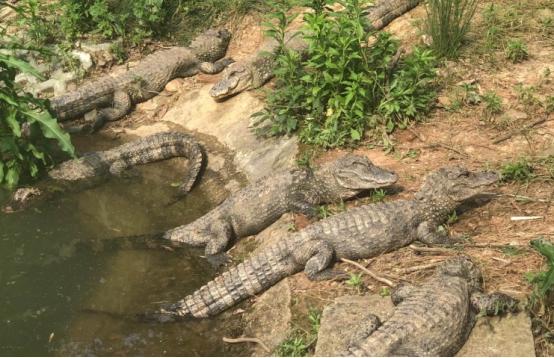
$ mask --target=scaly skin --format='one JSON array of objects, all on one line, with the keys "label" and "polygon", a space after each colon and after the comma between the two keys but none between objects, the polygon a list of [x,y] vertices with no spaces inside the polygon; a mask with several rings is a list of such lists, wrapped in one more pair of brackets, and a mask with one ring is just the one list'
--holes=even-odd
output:
[{"label": "scaly skin", "polygon": [[121,175],[125,170],[138,165],[164,160],[176,157],[186,157],[190,162],[183,182],[179,189],[180,194],[186,194],[195,183],[203,161],[203,155],[201,147],[192,136],[183,133],[173,132],[162,132],[117,147],[106,151],[88,153],[82,157],[64,162],[48,172],[48,179],[33,188],[21,188],[15,192],[9,204],[2,209],[7,213],[20,210],[30,205],[40,199],[44,199],[56,191],[83,189],[91,186],[108,175]]},{"label": "scaly skin", "polygon": [[[231,64],[224,72],[221,80],[212,87],[210,94],[215,101],[222,101],[241,92],[258,88],[262,86],[270,80],[273,76],[273,71],[275,67],[275,53],[278,48],[278,43],[272,39],[266,42],[256,56],[252,59]],[[420,0],[377,0],[375,4],[368,9],[367,18],[372,25],[374,30],[381,30],[395,19],[412,9],[419,4]],[[307,44],[297,32],[290,32],[286,34],[285,40],[288,48],[298,53],[305,58],[308,48]]]},{"label": "scaly skin", "polygon": [[368,205],[354,208],[316,223],[299,232],[285,236],[281,241],[220,275],[192,294],[177,302],[147,316],[164,322],[187,317],[203,318],[215,315],[245,299],[266,290],[282,279],[303,269],[310,279],[326,278],[329,272],[327,268],[338,258],[359,259],[373,257],[400,248],[417,240],[429,244],[446,244],[454,242],[447,234],[439,229],[454,209],[460,204],[477,196],[486,188],[498,180],[498,175],[490,172],[471,173],[461,167],[441,168],[427,176],[423,185],[412,200],[404,200]]},{"label": "scaly skin", "polygon": [[114,77],[107,75],[99,79],[85,84],[75,91],[51,99],[51,109],[61,121],[71,120],[85,115],[86,125],[77,127],[74,131],[94,130],[98,128],[106,121],[117,120],[129,112],[131,105],[144,101],[157,95],[169,81],[177,77],[191,76],[199,72],[214,73],[222,71],[232,60],[226,59],[220,60],[225,54],[231,35],[227,30],[209,30],[195,39],[188,48],[178,47],[158,51],[144,58],[137,66],[122,74]]},{"label": "scaly skin", "polygon": [[239,191],[228,198],[220,205],[194,222],[170,230],[163,235],[165,239],[194,246],[206,246],[206,255],[212,255],[220,253],[226,249],[233,238],[240,238],[257,234],[281,217],[284,213],[294,211],[312,215],[315,205],[349,199],[363,191],[393,185],[398,177],[393,173],[374,165],[365,157],[348,154],[315,170],[304,168],[297,168],[279,173],[263,178]]},{"label": "scaly skin", "polygon": [[344,356],[452,356],[458,352],[465,342],[474,325],[478,311],[490,315],[516,310],[518,301],[499,292],[488,295],[482,294],[482,279],[481,272],[470,259],[461,256],[447,260],[438,267],[434,275],[427,280],[420,286],[403,285],[394,290],[391,298],[396,306],[391,317],[381,325],[379,319],[374,316],[357,327],[353,327],[354,336],[347,351]]}]

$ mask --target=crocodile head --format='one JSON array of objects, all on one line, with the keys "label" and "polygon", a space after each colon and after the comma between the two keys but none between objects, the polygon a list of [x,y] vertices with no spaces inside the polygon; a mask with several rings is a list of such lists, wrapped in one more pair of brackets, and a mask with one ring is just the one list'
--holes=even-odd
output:
[{"label": "crocodile head", "polygon": [[221,101],[250,88],[252,84],[253,77],[249,68],[243,64],[235,62],[225,69],[222,75],[222,79],[212,87],[209,93],[215,101]]},{"label": "crocodile head", "polygon": [[315,175],[323,182],[328,185],[332,194],[342,198],[347,198],[356,195],[362,191],[370,189],[375,189],[392,185],[396,182],[398,178],[396,174],[373,164],[367,157],[353,154],[347,154],[332,162],[318,170]]},{"label": "crocodile head", "polygon": [[2,212],[7,213],[12,213],[23,210],[25,208],[31,205],[41,197],[42,193],[40,189],[32,187],[24,187],[16,190],[13,194],[10,200],[7,204],[2,207]]},{"label": "crocodile head", "polygon": [[215,30],[217,29],[210,29],[196,37],[191,43],[189,47],[195,55],[200,61],[210,62],[214,62],[224,57],[231,38],[231,33],[225,29]]},{"label": "crocodile head", "polygon": [[466,201],[471,200],[481,195],[485,189],[499,180],[499,174],[487,171],[475,172],[469,172],[466,168],[459,166],[445,167],[437,170],[431,173],[426,177],[423,185],[420,190],[416,193],[416,198],[422,200],[431,199],[435,197],[446,197],[450,200],[456,203],[462,203]]},{"label": "crocodile head", "polygon": [[449,259],[443,262],[437,269],[437,274],[442,275],[458,277],[465,279],[469,284],[471,290],[480,290],[482,286],[483,281],[482,274],[479,268],[473,263],[469,257],[463,256],[458,256]]}]

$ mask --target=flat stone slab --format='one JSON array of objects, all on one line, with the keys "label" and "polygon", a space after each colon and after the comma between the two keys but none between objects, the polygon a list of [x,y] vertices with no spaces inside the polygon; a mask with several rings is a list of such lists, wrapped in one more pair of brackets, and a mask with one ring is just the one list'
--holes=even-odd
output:
[{"label": "flat stone slab", "polygon": [[164,115],[163,120],[178,124],[189,130],[213,136],[230,149],[235,152],[235,164],[247,177],[251,182],[278,170],[289,168],[295,165],[295,157],[298,146],[296,137],[262,138],[258,138],[249,127],[251,115],[263,109],[263,103],[248,92],[242,93],[224,102],[215,102],[208,93],[213,84],[207,84],[202,87],[191,91],[182,96],[179,101]]},{"label": "flat stone slab", "polygon": [[[315,352],[315,356],[336,356],[345,350],[353,334],[352,327],[363,321],[368,314],[373,314],[377,316],[383,321],[390,317],[394,308],[389,297],[382,297],[378,295],[368,295],[366,296],[343,296],[336,299],[334,303],[326,307],[322,314],[321,323]],[[524,357],[535,356],[534,343],[531,331],[531,321],[526,312],[500,317],[483,317],[479,318],[468,340],[456,356],[520,356]]]}]

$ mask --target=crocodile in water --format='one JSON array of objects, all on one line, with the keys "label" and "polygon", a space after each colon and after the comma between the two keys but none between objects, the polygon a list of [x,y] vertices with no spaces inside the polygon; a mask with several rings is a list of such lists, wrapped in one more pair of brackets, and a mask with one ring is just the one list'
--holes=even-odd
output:
[{"label": "crocodile in water", "polygon": [[108,175],[121,175],[126,170],[134,166],[168,159],[176,157],[186,157],[189,162],[186,174],[183,182],[179,188],[179,193],[184,194],[190,191],[196,181],[202,165],[203,159],[202,148],[194,138],[187,134],[176,132],[162,132],[125,144],[109,150],[89,153],[77,159],[73,159],[62,163],[48,172],[48,178],[34,187],[20,188],[14,193],[10,202],[3,208],[3,212],[14,212],[29,206],[40,199],[44,199],[59,191],[84,189],[93,186]]},{"label": "crocodile in water", "polygon": [[314,213],[314,206],[325,203],[334,202],[351,198],[365,190],[390,186],[396,182],[397,177],[394,173],[376,166],[364,156],[347,154],[314,170],[307,168],[297,168],[285,171],[263,178],[233,194],[220,205],[196,221],[168,231],[162,236],[166,239],[195,246],[206,246],[206,255],[219,254],[227,248],[232,239],[257,234],[281,217],[284,213],[294,211],[310,215]]}]

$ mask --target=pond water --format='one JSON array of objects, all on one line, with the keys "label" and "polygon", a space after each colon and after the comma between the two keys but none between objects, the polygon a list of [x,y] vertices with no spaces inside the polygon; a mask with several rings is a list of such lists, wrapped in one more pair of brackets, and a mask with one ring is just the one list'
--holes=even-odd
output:
[{"label": "pond water", "polygon": [[[157,308],[161,302],[172,302],[181,298],[214,277],[216,273],[198,249],[140,249],[102,245],[102,240],[129,235],[137,235],[157,232],[192,221],[214,207],[222,198],[215,194],[208,170],[198,186],[186,197],[174,205],[166,207],[176,189],[169,183],[178,182],[181,173],[167,162],[142,166],[139,177],[128,179],[112,179],[100,186],[80,193],[67,194],[23,212],[7,215],[0,213],[0,355],[236,355],[241,353],[237,348],[224,345],[221,338],[236,328],[237,323],[224,318],[168,324],[141,323],[130,318],[135,314]],[[4,203],[9,194],[0,190],[0,203]]]}]

